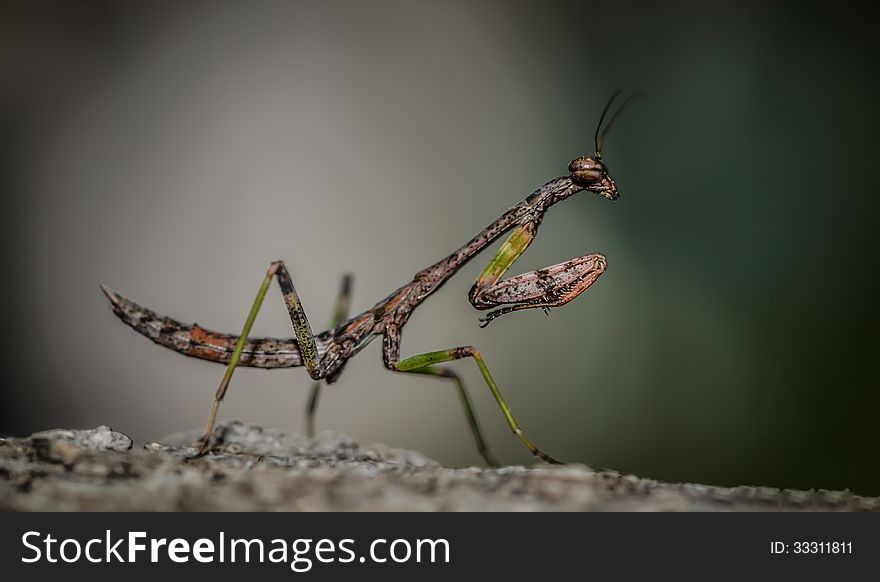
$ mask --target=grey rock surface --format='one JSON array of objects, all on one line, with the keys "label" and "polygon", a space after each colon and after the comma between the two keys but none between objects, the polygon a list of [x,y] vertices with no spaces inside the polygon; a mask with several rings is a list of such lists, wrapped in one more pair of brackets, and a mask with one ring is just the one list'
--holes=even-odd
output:
[{"label": "grey rock surface", "polygon": [[345,434],[325,432],[312,439],[278,430],[232,421],[219,424],[215,432],[215,448],[205,456],[196,458],[193,445],[200,432],[180,434],[135,448],[130,438],[103,425],[91,430],[60,429],[41,432],[25,438],[0,438],[0,510],[125,511],[291,510],[296,511],[706,511],[853,511],[880,510],[880,499],[863,497],[844,491],[797,491],[760,487],[717,487],[695,484],[665,483],[607,471],[594,471],[582,465],[489,468],[448,468],[417,453],[379,445],[361,446]]}]

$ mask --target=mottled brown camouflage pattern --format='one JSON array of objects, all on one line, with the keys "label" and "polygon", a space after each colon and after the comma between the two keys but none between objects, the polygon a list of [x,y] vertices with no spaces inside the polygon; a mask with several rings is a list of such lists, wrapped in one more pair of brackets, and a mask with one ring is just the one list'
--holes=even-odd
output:
[{"label": "mottled brown camouflage pattern", "polygon": [[[399,334],[414,309],[438,289],[466,263],[500,236],[515,226],[524,226],[532,234],[536,233],[546,211],[553,205],[584,189],[583,185],[571,177],[560,177],[548,182],[520,203],[510,209],[471,240],[448,256],[416,274],[413,279],[368,310],[315,337],[317,367],[315,377],[322,378],[338,375],[344,363],[378,335],[385,336],[383,359],[386,367],[393,370],[400,356]],[[604,272],[605,260],[601,255],[588,255],[550,267],[508,279],[473,294],[470,300],[476,309],[485,309],[502,304],[516,303],[515,309],[562,305],[580,294]],[[106,287],[101,287],[110,300],[115,314],[125,323],[158,344],[188,356],[223,364],[228,364],[238,336],[212,331],[195,324],[189,324],[161,315],[130,300]],[[305,365],[299,343],[295,338],[248,338],[238,365],[261,368],[289,368]],[[297,298],[286,299],[295,293],[284,268],[278,275],[288,307],[300,305]],[[608,180],[603,178],[596,181],[603,189]],[[300,307],[291,316],[304,317]]]},{"label": "mottled brown camouflage pattern", "polygon": [[599,254],[588,255],[504,280],[499,280],[508,268],[531,243],[547,210],[553,205],[585,189],[614,200],[618,195],[616,187],[600,160],[584,156],[570,163],[570,176],[553,179],[506,212],[467,243],[448,256],[416,274],[412,280],[366,311],[349,319],[322,333],[314,335],[287,269],[281,260],[270,265],[244,328],[247,335],[272,278],[278,279],[296,338],[245,338],[237,364],[235,355],[240,337],[180,322],[147,309],[103,286],[102,290],[110,300],[115,314],[125,323],[158,344],[188,356],[228,365],[214,400],[205,434],[201,441],[200,454],[207,451],[220,402],[224,397],[236,365],[264,368],[282,368],[304,366],[314,380],[336,381],[347,361],[378,336],[383,336],[383,364],[392,371],[425,373],[428,369],[436,376],[455,381],[479,451],[489,464],[495,464],[476,423],[466,390],[454,371],[432,365],[464,358],[474,359],[514,433],[536,457],[552,463],[559,462],[535,446],[519,428],[477,349],[467,345],[400,360],[400,338],[402,329],[415,309],[477,254],[507,231],[516,229],[471,290],[469,300],[476,309],[486,309],[500,305],[511,305],[490,313],[483,321],[484,325],[498,316],[515,310],[564,305],[586,290],[605,271],[605,258]]},{"label": "mottled brown camouflage pattern", "polygon": [[[212,331],[201,327],[197,324],[186,324],[167,316],[163,316],[124,297],[103,285],[102,290],[111,302],[115,314],[125,323],[157,344],[191,357],[224,364],[228,363],[237,340],[237,336]],[[302,361],[296,340],[292,338],[250,338],[243,351],[239,365],[260,368],[285,368],[301,366]]]}]

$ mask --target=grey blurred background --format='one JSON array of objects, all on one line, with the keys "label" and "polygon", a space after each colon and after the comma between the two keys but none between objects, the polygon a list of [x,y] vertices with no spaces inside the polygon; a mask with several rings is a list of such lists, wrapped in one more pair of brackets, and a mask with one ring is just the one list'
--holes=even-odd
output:
[{"label": "grey blurred background", "polygon": [[[156,347],[115,320],[97,286],[102,282],[161,312],[219,330],[238,331],[269,261],[284,258],[314,324],[326,322],[342,272],[355,273],[354,310],[366,309],[423,267],[448,253],[547,180],[565,173],[569,159],[591,151],[593,127],[607,97],[618,87],[647,92],[618,120],[603,154],[623,194],[615,204],[584,193],[550,210],[536,241],[513,270],[521,272],[590,252],[606,253],[610,269],[593,289],[548,318],[536,311],[507,316],[482,331],[465,294],[492,252],[473,262],[416,313],[404,333],[403,355],[464,344],[480,348],[527,433],[549,452],[567,460],[670,480],[848,489],[879,495],[876,258],[878,91],[875,20],[835,4],[769,6],[763,3],[505,2],[108,2],[4,2],[0,19],[0,107],[3,205],[2,257],[4,322],[0,434],[108,424],[142,441],[203,424],[223,368]],[[359,440],[417,449],[448,464],[479,463],[454,392],[442,382],[386,372],[377,341],[354,360],[321,402],[317,427],[348,432]],[[220,414],[300,431],[310,381],[302,370],[267,371],[241,369]],[[533,462],[507,429],[473,364],[460,362],[491,444],[500,458],[511,463]],[[291,335],[280,294],[274,286],[256,323],[257,334]]]}]

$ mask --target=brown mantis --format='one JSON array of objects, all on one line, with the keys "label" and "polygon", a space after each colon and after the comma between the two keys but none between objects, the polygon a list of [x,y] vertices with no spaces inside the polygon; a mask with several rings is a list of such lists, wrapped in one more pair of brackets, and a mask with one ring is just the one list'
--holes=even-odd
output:
[{"label": "brown mantis", "polygon": [[[595,192],[612,201],[618,198],[617,188],[601,158],[602,140],[628,101],[623,103],[602,130],[602,122],[619,91],[612,96],[599,119],[594,139],[595,155],[578,157],[569,163],[569,175],[553,179],[499,217],[467,243],[438,262],[416,273],[413,279],[364,312],[349,318],[348,309],[351,281],[345,277],[330,329],[315,335],[283,261],[273,262],[268,269],[239,336],[210,331],[195,324],[186,324],[151,311],[102,285],[117,317],[158,344],[189,356],[224,364],[227,368],[215,395],[205,432],[200,441],[200,455],[208,451],[219,406],[225,395],[236,367],[283,368],[303,366],[314,381],[306,412],[308,431],[312,433],[321,380],[331,384],[339,378],[346,363],[376,337],[383,337],[383,363],[390,371],[430,375],[451,381],[455,385],[479,453],[489,465],[497,465],[482,434],[465,385],[453,369],[442,364],[465,358],[473,359],[514,435],[537,457],[549,463],[559,462],[536,446],[520,428],[479,351],[472,346],[453,347],[400,359],[401,332],[413,311],[473,257],[506,232],[512,232],[476,280],[469,294],[470,303],[478,310],[493,309],[481,321],[482,328],[501,315],[525,309],[561,307],[588,289],[606,270],[606,258],[600,254],[591,254],[507,279],[501,278],[534,239],[547,209],[581,191]],[[254,338],[248,336],[273,277],[279,283],[295,334],[293,338]]]}]

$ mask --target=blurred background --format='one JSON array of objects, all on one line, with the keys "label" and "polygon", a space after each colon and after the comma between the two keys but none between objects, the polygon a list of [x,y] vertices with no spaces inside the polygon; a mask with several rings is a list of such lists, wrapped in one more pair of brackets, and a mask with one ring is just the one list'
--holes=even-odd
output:
[{"label": "blurred background", "polygon": [[[482,331],[465,294],[493,251],[472,262],[415,313],[403,335],[403,356],[467,343],[479,347],[528,435],[559,458],[666,480],[880,492],[876,291],[877,137],[880,126],[875,20],[838,4],[827,4],[583,2],[3,2],[0,17],[0,130],[4,324],[0,433],[18,435],[55,427],[113,426],[142,442],[203,425],[223,369],[155,346],[117,321],[97,287],[101,282],[160,312],[220,330],[239,331],[268,262],[284,258],[315,327],[328,320],[341,275],[354,273],[354,311],[365,310],[421,269],[447,254],[550,178],[565,174],[569,159],[591,152],[594,125],[608,96],[617,88],[646,91],[617,121],[602,153],[623,195],[614,203],[583,193],[550,210],[535,242],[512,270],[519,273],[594,251],[608,255],[609,271],[589,292],[547,318],[538,310],[507,316]],[[321,401],[317,428],[348,432],[361,441],[415,449],[451,465],[479,463],[454,391],[441,381],[388,373],[382,366],[379,340],[354,359]],[[303,370],[239,370],[220,415],[301,431],[310,381]],[[531,465],[532,459],[510,433],[472,362],[460,362],[490,443],[502,461]],[[274,285],[254,328],[257,335],[292,335],[280,294]]]}]

